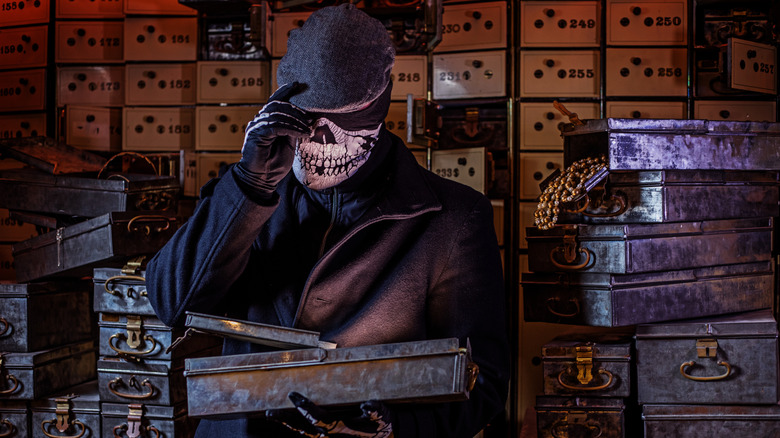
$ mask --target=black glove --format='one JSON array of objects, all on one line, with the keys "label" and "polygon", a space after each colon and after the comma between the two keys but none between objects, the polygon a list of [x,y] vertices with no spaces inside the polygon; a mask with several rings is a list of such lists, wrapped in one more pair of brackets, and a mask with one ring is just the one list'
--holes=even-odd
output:
[{"label": "black glove", "polygon": [[305,111],[288,102],[290,97],[303,90],[304,86],[296,82],[280,87],[269,99],[253,120],[247,124],[241,158],[235,173],[245,188],[262,199],[270,199],[281,179],[289,173],[293,160],[296,139],[310,136],[312,119]]},{"label": "black glove", "polygon": [[360,404],[359,411],[350,413],[341,409],[326,409],[318,406],[302,395],[296,392],[291,392],[288,396],[299,412],[281,411],[270,411],[266,413],[267,418],[282,424],[291,430],[310,438],[326,438],[330,437],[343,438],[392,438],[393,436],[390,410],[381,402],[373,400]]}]

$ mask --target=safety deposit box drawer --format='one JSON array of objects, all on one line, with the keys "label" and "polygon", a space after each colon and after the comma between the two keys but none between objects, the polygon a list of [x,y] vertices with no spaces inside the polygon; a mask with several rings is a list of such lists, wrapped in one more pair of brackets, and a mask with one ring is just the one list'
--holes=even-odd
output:
[{"label": "safety deposit box drawer", "polygon": [[136,151],[175,151],[183,149],[192,149],[194,145],[195,112],[193,108],[159,107],[125,107],[123,113],[123,150]]},{"label": "safety deposit box drawer", "polygon": [[[552,103],[538,103],[520,102],[520,150],[563,150],[563,140],[561,136],[561,129],[564,124],[569,123],[568,118],[555,109]],[[599,105],[595,103],[580,103],[568,102],[564,105],[569,112],[576,113],[580,119],[593,119],[599,117]]]},{"label": "safety deposit box drawer", "polygon": [[120,314],[129,314],[145,316],[156,316],[147,296],[145,278],[145,271],[138,269],[133,269],[128,272],[126,268],[101,268],[94,268],[93,275],[93,311],[98,312]]},{"label": "safety deposit box drawer", "polygon": [[124,22],[124,60],[129,61],[196,61],[197,57],[198,25],[197,18],[181,17],[172,18],[168,17],[127,17]]},{"label": "safety deposit box drawer", "polygon": [[391,80],[393,83],[393,88],[391,91],[391,99],[407,101],[407,94],[412,94],[414,98],[424,98],[426,94],[427,80],[428,76],[427,71],[427,60],[426,56],[416,55],[406,55],[404,56],[396,56],[394,65],[391,71]]},{"label": "safety deposit box drawer", "polygon": [[45,101],[46,79],[46,69],[33,69],[29,70],[12,71],[0,72],[0,110],[9,112],[20,111],[33,111],[46,109]]},{"label": "safety deposit box drawer", "polygon": [[208,153],[198,152],[196,158],[196,166],[195,189],[194,193],[198,193],[201,187],[213,178],[216,178],[219,174],[220,169],[230,164],[237,163],[241,158],[241,153]]},{"label": "safety deposit box drawer", "polygon": [[257,104],[266,101],[270,94],[270,88],[269,63],[264,61],[202,61],[197,63],[197,75],[198,79],[197,92],[197,103],[246,103]]},{"label": "safety deposit box drawer", "polygon": [[478,52],[443,54],[435,55],[433,61],[433,99],[475,98],[486,97],[503,97],[506,93],[505,66],[506,59],[505,51],[493,51],[491,52]]},{"label": "safety deposit box drawer", "polygon": [[91,107],[67,105],[64,112],[65,122],[65,142],[69,145],[88,150],[110,152],[117,152],[121,150],[121,118],[122,112],[120,108]]},{"label": "safety deposit box drawer", "polygon": [[541,193],[539,185],[551,174],[556,170],[562,168],[563,160],[563,154],[559,153],[522,153],[520,157],[520,197],[523,199],[537,199]]},{"label": "safety deposit box drawer", "polygon": [[273,57],[281,57],[287,52],[287,41],[290,31],[301,27],[309,16],[311,12],[294,12],[290,13],[275,13],[268,18],[270,26],[271,37],[270,52]]},{"label": "safety deposit box drawer", "polygon": [[47,64],[47,49],[48,45],[47,34],[48,26],[33,26],[29,27],[6,29],[0,29],[0,51],[3,55],[0,59],[0,68],[5,69],[17,69],[37,67],[45,67]]},{"label": "safety deposit box drawer", "polygon": [[527,229],[529,258],[529,267],[532,272],[570,271],[627,274],[771,260],[773,222],[771,218],[758,218],[701,221],[660,224],[637,224],[559,225],[549,230]]},{"label": "safety deposit box drawer", "polygon": [[599,97],[600,72],[599,63],[600,56],[598,51],[586,51],[521,51],[520,56],[520,72],[521,76],[520,93],[521,97]]},{"label": "safety deposit box drawer", "polygon": [[619,333],[569,334],[559,335],[542,346],[542,360],[544,379],[544,394],[564,396],[629,397],[632,393],[632,387],[635,377],[632,377],[632,336],[633,332]]},{"label": "safety deposit box drawer", "polygon": [[442,19],[442,37],[434,52],[485,50],[487,49],[506,48],[507,20],[508,13],[505,1],[459,4],[449,4],[443,6]]},{"label": "safety deposit box drawer", "polygon": [[50,0],[17,0],[4,3],[5,8],[0,8],[0,27],[34,24],[40,24],[49,22]]},{"label": "safety deposit box drawer", "polygon": [[195,145],[195,150],[225,150],[237,152],[242,149],[246,126],[257,114],[260,108],[259,106],[198,106],[196,110],[196,121],[197,131]]},{"label": "safety deposit box drawer", "polygon": [[78,66],[76,67],[57,67],[58,81],[58,91],[57,106],[74,105],[93,105],[121,107],[124,103],[125,85],[125,66]]},{"label": "safety deposit box drawer", "polygon": [[581,272],[522,273],[524,321],[610,327],[618,327],[757,310],[771,308],[773,300],[774,276],[772,261],[745,264],[727,265],[687,270],[634,274],[601,274]]},{"label": "safety deposit box drawer", "polygon": [[99,437],[101,432],[100,402],[96,379],[31,402],[32,429],[37,433],[29,436],[36,436],[40,433],[46,436],[63,437]]},{"label": "safety deposit box drawer", "polygon": [[16,218],[12,218],[9,210],[2,208],[4,209],[0,209],[0,241],[5,242],[15,242],[27,239],[38,235],[38,233],[35,225],[21,221]]},{"label": "safety deposit box drawer", "polygon": [[459,182],[472,188],[482,193],[486,193],[488,186],[488,171],[489,161],[487,155],[487,149],[483,147],[471,148],[436,150],[432,151],[432,160],[431,171],[444,178]]},{"label": "safety deposit box drawer", "polygon": [[185,402],[187,394],[183,373],[183,364],[179,361],[145,359],[146,360],[129,362],[117,357],[101,357],[97,362],[97,375],[101,402],[120,403],[141,403],[162,406],[172,406]]},{"label": "safety deposit box drawer", "polygon": [[396,135],[404,141],[409,146],[410,146],[407,141],[407,102],[391,102],[389,107],[388,114],[385,120],[385,125],[390,132]]},{"label": "safety deposit box drawer", "polygon": [[0,283],[0,352],[29,352],[58,347],[71,343],[88,340],[92,337],[91,321],[91,311],[89,303],[89,285],[84,282],[59,282],[27,283]]},{"label": "safety deposit box drawer", "polygon": [[[777,434],[780,423],[780,405],[711,405],[707,406],[688,404],[647,404],[642,407],[642,416],[644,427],[644,438],[651,438],[717,436],[727,430],[730,436],[740,436],[771,437]],[[754,382],[749,382],[749,386],[754,386]]]},{"label": "safety deposit box drawer", "polygon": [[685,102],[641,102],[637,101],[631,102],[613,101],[606,104],[606,114],[608,118],[663,119],[686,119],[686,106]]},{"label": "safety deposit box drawer", "polygon": [[549,438],[583,436],[596,436],[606,438],[620,438],[634,436],[626,431],[628,409],[623,398],[617,397],[604,398],[600,397],[570,397],[543,395],[537,395],[536,400],[536,427],[539,438]]},{"label": "safety deposit box drawer", "polygon": [[75,216],[87,218],[93,218],[110,212],[131,211],[150,211],[175,210],[179,186],[176,177],[142,174],[122,174],[115,176],[107,175],[107,179],[99,179],[90,174],[50,175],[34,169],[12,169],[0,171],[0,206],[13,210],[24,210],[45,214]]},{"label": "safety deposit box drawer", "polygon": [[197,10],[182,4],[175,0],[124,0],[123,10],[125,14],[142,15],[197,15]]},{"label": "safety deposit box drawer", "polygon": [[[194,359],[185,359],[185,374],[187,385],[189,416],[216,418],[228,416],[251,416],[268,409],[294,408],[287,396],[293,390],[302,392],[314,402],[322,406],[358,403],[367,399],[375,399],[396,402],[424,401],[428,402],[465,400],[476,376],[468,349],[459,347],[457,338],[333,349],[317,348]],[[236,381],[248,382],[243,386],[250,393],[234,391]]]},{"label": "safety deposit box drawer", "polygon": [[606,96],[686,96],[688,80],[687,59],[687,49],[663,48],[659,49],[649,48],[640,49],[636,48],[607,48],[606,53]]},{"label": "safety deposit box drawer", "polygon": [[3,401],[0,405],[0,433],[12,438],[21,437],[27,437],[32,436],[30,428],[30,423],[28,403],[25,401]]},{"label": "safety deposit box drawer", "polygon": [[699,119],[720,121],[724,120],[733,121],[756,121],[777,122],[776,102],[768,101],[708,101],[698,100],[694,102],[694,118]]},{"label": "safety deposit box drawer", "polygon": [[126,82],[124,103],[129,106],[176,105],[194,105],[196,101],[195,95],[197,81],[196,76],[196,63],[177,63],[175,64],[128,64],[125,68],[125,74]]},{"label": "safety deposit box drawer", "polygon": [[649,1],[625,0],[607,0],[607,45],[685,45],[687,41],[687,0],[653,0]]},{"label": "safety deposit box drawer", "polygon": [[668,403],[699,404],[778,404],[778,337],[777,324],[770,309],[761,311],[720,317],[713,317],[651,325],[639,325],[636,329],[637,396],[639,404]]},{"label": "safety deposit box drawer", "polygon": [[587,121],[581,126],[568,125],[564,127],[564,159],[567,167],[574,162],[589,157],[605,156],[609,171],[626,170],[688,169],[693,170],[775,170],[780,168],[780,150],[776,147],[780,133],[780,125],[774,123],[752,122],[720,122],[701,120],[600,119]]},{"label": "safety deposit box drawer", "polygon": [[734,89],[751,91],[773,95],[777,95],[777,48],[771,45],[761,44],[746,40],[730,38],[726,53],[729,70],[729,86]]},{"label": "safety deposit box drawer", "polygon": [[50,394],[95,378],[95,366],[96,356],[92,340],[84,342],[74,343],[59,347],[27,353],[0,353],[0,376],[4,377],[0,383],[0,401],[11,400],[34,400]]},{"label": "safety deposit box drawer", "polygon": [[174,233],[177,227],[175,218],[158,211],[152,212],[138,211],[140,212],[112,212],[14,244],[13,253],[16,265],[16,274],[19,281],[24,282],[52,276],[63,277],[79,277],[91,274],[93,269],[98,266],[113,267],[121,266],[131,257],[156,253]]},{"label": "safety deposit box drawer", "polygon": [[601,19],[599,2],[593,1],[520,1],[521,30],[520,43],[521,47],[598,47],[600,42]]},{"label": "safety deposit box drawer", "polygon": [[30,114],[12,115],[0,115],[0,137],[5,138],[34,137],[46,134],[46,113],[28,113]]},{"label": "safety deposit box drawer", "polygon": [[95,19],[124,18],[124,14],[123,10],[124,0],[110,0],[106,1],[84,0],[71,0],[63,1],[61,0],[56,2],[56,19],[80,19],[84,18]]},{"label": "safety deposit box drawer", "polygon": [[57,21],[56,26],[56,48],[55,57],[57,63],[119,63],[124,61],[124,46],[127,40],[124,35],[124,25],[122,21]]},{"label": "safety deposit box drawer", "polygon": [[197,421],[187,416],[186,403],[181,403],[177,406],[158,406],[151,404],[144,404],[130,400],[123,403],[101,403],[102,437],[116,437],[129,436],[127,432],[134,433],[138,431],[143,437],[187,438],[194,437]]}]

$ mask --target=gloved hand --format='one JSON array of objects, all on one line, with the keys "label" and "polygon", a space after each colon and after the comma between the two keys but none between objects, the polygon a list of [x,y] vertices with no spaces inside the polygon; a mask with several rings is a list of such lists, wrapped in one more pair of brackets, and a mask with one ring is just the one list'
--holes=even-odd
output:
[{"label": "gloved hand", "polygon": [[303,90],[304,86],[295,82],[280,87],[269,99],[254,119],[247,124],[242,152],[242,157],[236,168],[236,174],[246,189],[264,199],[269,199],[273,194],[279,182],[290,170],[293,162],[295,142],[298,138],[307,137],[311,134],[310,126],[313,120],[306,112],[288,101],[290,97]]},{"label": "gloved hand", "polygon": [[291,430],[310,438],[326,438],[330,437],[343,438],[392,438],[393,436],[390,410],[381,402],[374,400],[365,402],[360,405],[360,412],[355,415],[349,415],[339,414],[336,409],[330,410],[318,406],[302,395],[296,392],[291,392],[288,396],[297,409],[298,413],[286,411],[270,411],[266,413],[267,418],[282,424]]}]

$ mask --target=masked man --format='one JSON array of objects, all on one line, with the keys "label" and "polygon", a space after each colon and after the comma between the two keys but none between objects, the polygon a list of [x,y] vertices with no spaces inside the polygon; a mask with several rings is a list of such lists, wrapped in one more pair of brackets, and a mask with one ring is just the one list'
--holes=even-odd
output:
[{"label": "masked man", "polygon": [[[320,339],[345,347],[456,337],[464,344],[468,338],[480,374],[467,402],[393,405],[374,400],[363,403],[352,417],[309,402],[305,394],[289,394],[300,412],[270,413],[260,418],[200,422],[197,436],[230,437],[464,437],[471,438],[502,411],[506,398],[509,368],[505,321],[502,269],[489,199],[470,188],[438,177],[420,166],[401,140],[387,131],[383,123],[389,108],[394,49],[384,25],[350,4],[318,9],[301,28],[291,31],[287,53],[278,66],[277,79],[281,85],[247,128],[240,162],[201,189],[201,201],[190,219],[149,263],[146,273],[148,295],[160,319],[170,326],[182,326],[186,310],[320,332]],[[254,344],[226,339],[222,354],[231,355],[262,351]]]}]

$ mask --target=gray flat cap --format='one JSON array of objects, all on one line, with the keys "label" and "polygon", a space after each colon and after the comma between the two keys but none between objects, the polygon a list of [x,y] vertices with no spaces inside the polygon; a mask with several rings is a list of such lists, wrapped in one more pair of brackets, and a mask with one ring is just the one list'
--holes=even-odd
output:
[{"label": "gray flat cap", "polygon": [[281,60],[277,70],[277,82],[281,85],[296,81],[307,86],[305,90],[289,99],[292,103],[307,111],[329,113],[344,113],[358,110],[381,95],[390,81],[390,72],[394,64],[395,49],[384,25],[378,20],[358,9],[353,4],[347,3],[336,6],[325,7],[313,12],[301,28],[292,30],[288,39],[287,52]]}]

